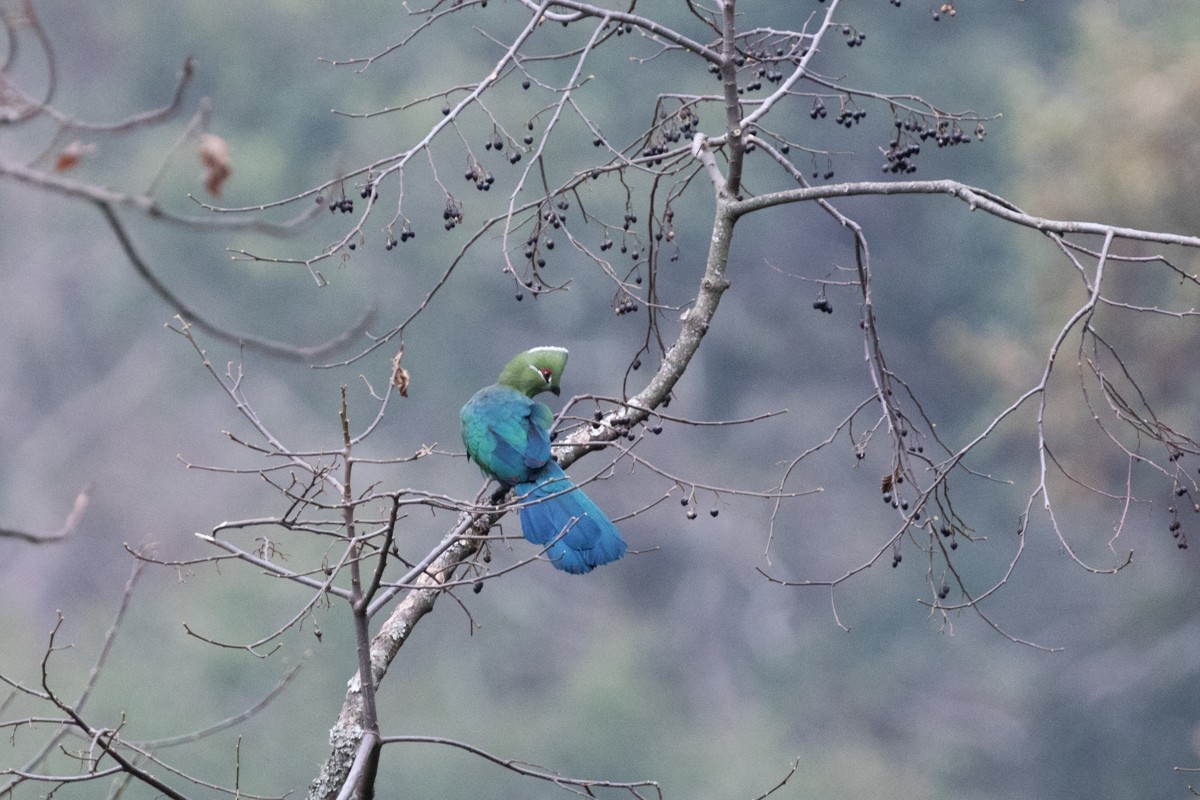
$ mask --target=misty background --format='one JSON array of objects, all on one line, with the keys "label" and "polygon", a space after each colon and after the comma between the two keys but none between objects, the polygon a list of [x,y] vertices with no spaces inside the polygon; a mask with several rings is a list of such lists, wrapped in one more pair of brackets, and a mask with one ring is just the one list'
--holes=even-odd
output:
[{"label": "misty background", "polygon": [[[1086,562],[1109,567],[1134,550],[1133,564],[1116,575],[1090,575],[1066,557],[1044,518],[1031,524],[1019,570],[982,608],[1003,630],[1056,652],[1015,645],[968,611],[945,622],[916,601],[930,596],[928,564],[910,544],[894,570],[886,559],[836,589],[837,626],[828,588],[781,588],[755,569],[789,580],[830,579],[864,562],[890,537],[897,519],[880,497],[883,449],[858,462],[844,438],[792,477],[767,551],[772,503],[757,497],[698,491],[692,521],[677,496],[618,524],[635,554],[581,579],[535,563],[439,607],[411,638],[380,690],[383,733],[442,735],[578,777],[659,781],[668,797],[755,798],[799,765],[780,798],[1187,798],[1190,779],[1172,768],[1200,766],[1200,625],[1196,549],[1178,550],[1168,532],[1169,487],[1147,481],[1113,544],[1114,504],[1061,485],[1065,531]],[[66,619],[51,672],[68,696],[83,683],[132,569],[125,542],[174,561],[212,554],[194,535],[227,520],[281,514],[285,501],[259,478],[185,468],[187,463],[253,469],[263,463],[228,439],[246,428],[186,340],[166,329],[174,312],[135,275],[98,211],[85,203],[0,180],[0,523],[33,531],[57,527],[80,488],[94,481],[91,507],[69,540],[41,547],[0,539],[0,672],[33,685],[57,609]],[[1200,18],[1188,2],[962,2],[954,20],[911,2],[847,4],[847,21],[869,34],[865,47],[832,51],[819,69],[853,87],[918,95],[945,109],[997,114],[983,142],[922,154],[916,178],[951,177],[999,193],[1033,214],[1195,234],[1200,152]],[[78,3],[44,0],[35,6],[58,55],[58,108],[101,122],[164,104],[189,53],[198,74],[175,124],[106,138],[72,176],[134,191],[148,184],[200,97],[212,98],[211,130],[229,142],[234,171],[220,204],[246,206],[291,196],[343,169],[401,149],[436,120],[437,105],[363,121],[329,111],[367,112],[443,90],[491,67],[496,47],[457,24],[360,71],[323,62],[380,52],[415,25],[396,3],[268,0],[235,8],[188,0]],[[282,625],[308,597],[241,564],[147,570],[89,710],[134,739],[154,739],[206,726],[252,705],[301,659],[307,663],[283,697],[238,729],[163,755],[192,772],[228,782],[240,734],[243,788],[263,795],[303,789],[329,751],[326,738],[357,662],[344,608],[320,609],[268,659],[202,643],[183,626],[225,642],[250,642]],[[854,287],[828,290],[832,316],[812,310],[817,280],[854,263],[850,237],[815,207],[787,206],[739,222],[731,263],[732,288],[668,412],[697,420],[737,419],[787,409],[756,424],[708,427],[673,424],[638,447],[654,464],[697,483],[763,492],[778,484],[785,463],[827,435],[868,392]],[[908,381],[947,440],[962,445],[1039,376],[1049,342],[1084,295],[1077,275],[1045,239],[938,197],[863,197],[840,202],[871,240],[877,314],[891,367]],[[472,498],[482,479],[460,454],[457,408],[517,351],[546,343],[570,348],[563,393],[621,395],[625,371],[645,336],[645,314],[614,315],[611,282],[567,247],[558,249],[549,269],[570,291],[519,301],[486,242],[404,339],[412,386],[357,454],[392,459],[431,444],[448,454],[370,472],[383,483]],[[417,237],[387,253],[375,220],[352,258],[322,262],[323,288],[300,266],[231,259],[232,250],[303,258],[342,236],[350,217],[327,213],[292,239],[183,228],[123,212],[141,254],[173,291],[223,327],[303,344],[334,336],[376,303],[380,331],[409,314],[479,222],[499,209],[508,166],[496,160],[497,189],[485,197],[464,182],[452,151],[441,178],[464,203],[465,225],[442,231],[443,194],[414,175],[404,189]],[[242,360],[246,392],[271,429],[300,451],[339,446],[339,386],[350,386],[352,417],[360,430],[376,412],[363,380],[382,390],[394,350],[387,347],[344,369],[311,369],[199,338],[216,368]],[[1018,517],[1036,480],[1028,413],[970,461],[993,479],[956,483],[956,506],[986,540],[959,548],[966,577],[981,589],[1000,579],[1014,554]],[[425,745],[388,746],[381,786],[415,797],[556,797],[563,790],[528,782],[461,752]],[[652,113],[641,92],[711,90],[713,79],[669,58],[636,65],[616,46],[597,52],[597,79],[586,87],[602,131],[642,130]],[[1127,331],[1114,316],[1112,334],[1127,342],[1164,415],[1195,422],[1195,338],[1144,319]],[[877,106],[852,133],[809,118],[803,103],[770,123],[838,153],[835,180],[879,179],[877,150],[892,123]],[[679,259],[660,268],[664,303],[686,302],[702,269],[713,208],[701,191],[675,210]],[[620,466],[588,491],[614,517],[634,513],[672,487]],[[1088,479],[1122,487],[1124,460],[1092,460],[1099,430],[1062,421],[1055,453],[1083,461]],[[167,174],[157,196],[174,211],[199,214],[200,166],[188,150]],[[441,538],[454,516],[419,512],[400,527],[413,553]],[[25,161],[46,145],[34,125],[0,132],[3,158]],[[1187,307],[1192,289],[1130,273],[1129,290]],[[34,738],[27,732],[0,746],[0,765],[17,765]],[[781,26],[798,27],[817,3],[780,3]],[[492,547],[498,565],[531,555],[521,541]],[[546,102],[507,85],[500,96],[535,109]],[[595,206],[620,209],[610,186],[596,188]],[[571,473],[590,477],[603,463],[584,458]],[[281,551],[312,552],[280,533]]]}]

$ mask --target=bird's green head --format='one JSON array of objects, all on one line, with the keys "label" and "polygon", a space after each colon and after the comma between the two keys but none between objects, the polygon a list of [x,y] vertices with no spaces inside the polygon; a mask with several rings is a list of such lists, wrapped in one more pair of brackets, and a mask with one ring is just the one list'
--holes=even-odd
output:
[{"label": "bird's green head", "polygon": [[498,383],[517,390],[531,398],[545,391],[549,391],[556,395],[560,393],[560,379],[568,357],[568,352],[564,347],[544,346],[531,349],[516,355],[505,367],[501,373]]}]

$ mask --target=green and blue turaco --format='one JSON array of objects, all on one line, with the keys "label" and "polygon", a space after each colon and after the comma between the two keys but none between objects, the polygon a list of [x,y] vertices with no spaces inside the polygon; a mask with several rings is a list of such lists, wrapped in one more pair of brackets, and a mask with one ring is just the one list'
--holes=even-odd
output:
[{"label": "green and blue turaco", "polygon": [[551,457],[550,430],[554,417],[549,407],[532,399],[544,391],[560,394],[560,379],[569,353],[562,347],[537,347],[517,355],[505,366],[497,382],[480,390],[460,409],[462,435],[469,456],[490,477],[515,490],[523,534],[529,542],[545,547],[546,555],[558,569],[581,575],[624,556],[627,546],[614,525],[585,493],[575,486]]}]

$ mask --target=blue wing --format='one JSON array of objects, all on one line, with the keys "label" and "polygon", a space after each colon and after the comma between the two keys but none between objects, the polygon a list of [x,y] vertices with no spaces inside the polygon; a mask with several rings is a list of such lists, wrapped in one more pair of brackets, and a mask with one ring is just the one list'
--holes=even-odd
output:
[{"label": "blue wing", "polygon": [[505,484],[510,485],[529,480],[550,460],[549,430],[554,417],[548,406],[534,401],[514,389],[494,384],[479,391],[463,407],[460,413],[463,439],[469,455],[487,474]]}]

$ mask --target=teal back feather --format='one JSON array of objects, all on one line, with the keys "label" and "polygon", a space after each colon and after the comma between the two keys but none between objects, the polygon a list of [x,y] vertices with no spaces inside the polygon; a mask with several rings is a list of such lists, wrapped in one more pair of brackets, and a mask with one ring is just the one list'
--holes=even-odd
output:
[{"label": "teal back feather", "polygon": [[551,410],[544,404],[534,401],[515,389],[495,384],[479,391],[464,405],[460,413],[463,439],[470,457],[490,476],[509,486],[529,480],[551,459],[549,433],[553,418]]}]

